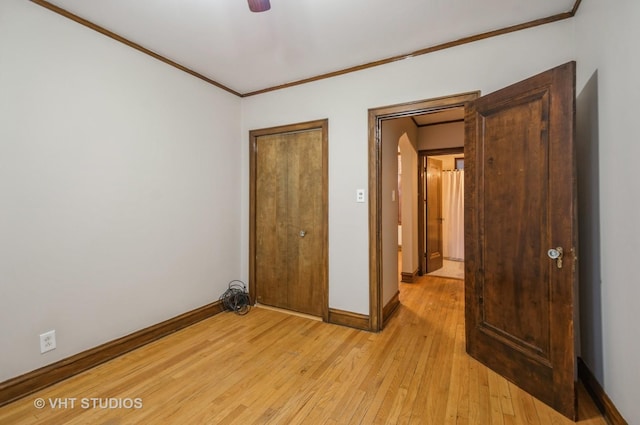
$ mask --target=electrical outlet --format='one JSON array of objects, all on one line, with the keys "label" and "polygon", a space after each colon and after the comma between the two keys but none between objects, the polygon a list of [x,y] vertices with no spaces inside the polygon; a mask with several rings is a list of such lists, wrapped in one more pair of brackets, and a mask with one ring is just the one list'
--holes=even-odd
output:
[{"label": "electrical outlet", "polygon": [[47,332],[40,335],[40,344],[41,354],[52,350],[56,348],[56,340],[55,329]]}]

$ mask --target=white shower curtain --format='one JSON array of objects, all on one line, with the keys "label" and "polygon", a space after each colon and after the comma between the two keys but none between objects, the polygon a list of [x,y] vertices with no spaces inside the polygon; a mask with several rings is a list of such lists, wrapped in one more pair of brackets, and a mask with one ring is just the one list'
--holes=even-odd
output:
[{"label": "white shower curtain", "polygon": [[464,170],[455,170],[453,171],[443,171],[443,206],[443,254],[444,258],[455,260],[464,260],[464,193],[463,189],[464,185]]}]

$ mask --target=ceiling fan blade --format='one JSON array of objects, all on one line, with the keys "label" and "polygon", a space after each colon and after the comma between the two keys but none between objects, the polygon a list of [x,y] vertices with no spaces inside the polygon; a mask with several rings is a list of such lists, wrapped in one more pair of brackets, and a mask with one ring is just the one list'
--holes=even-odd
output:
[{"label": "ceiling fan blade", "polygon": [[249,7],[252,12],[262,12],[266,11],[270,9],[270,0],[248,0]]}]

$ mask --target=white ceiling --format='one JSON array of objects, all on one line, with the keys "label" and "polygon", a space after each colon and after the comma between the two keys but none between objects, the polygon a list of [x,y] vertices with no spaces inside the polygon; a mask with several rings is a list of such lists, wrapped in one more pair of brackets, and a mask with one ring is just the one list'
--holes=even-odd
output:
[{"label": "white ceiling", "polygon": [[239,93],[247,93],[406,54],[447,42],[571,11],[578,0],[271,0],[271,10],[261,13],[250,13],[246,0],[49,0],[55,5],[161,55]]}]

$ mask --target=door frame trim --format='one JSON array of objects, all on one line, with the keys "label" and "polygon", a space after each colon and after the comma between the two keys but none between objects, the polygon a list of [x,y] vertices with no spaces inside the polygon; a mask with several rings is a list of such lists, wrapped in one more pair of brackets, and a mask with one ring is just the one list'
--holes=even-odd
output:
[{"label": "door frame trim", "polygon": [[252,130],[249,131],[250,174],[249,179],[249,294],[251,304],[255,304],[257,289],[255,276],[256,270],[256,187],[257,172],[256,168],[257,140],[259,136],[305,131],[318,129],[322,130],[322,205],[323,225],[322,234],[323,246],[320,260],[322,264],[322,304],[322,318],[326,323],[329,319],[328,296],[328,118],[311,121]]},{"label": "door frame trim", "polygon": [[382,121],[390,119],[414,116],[466,105],[480,96],[480,90],[459,94],[368,109],[368,160],[369,182],[369,318],[369,330],[376,332],[381,330],[384,322],[383,315],[382,288],[382,212],[381,201],[382,180],[381,129]]}]

